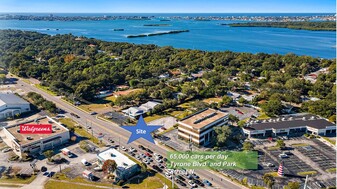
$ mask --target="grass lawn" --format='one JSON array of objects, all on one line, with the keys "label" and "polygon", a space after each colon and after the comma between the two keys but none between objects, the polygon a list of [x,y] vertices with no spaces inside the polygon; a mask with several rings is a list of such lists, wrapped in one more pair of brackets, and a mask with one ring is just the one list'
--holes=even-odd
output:
[{"label": "grass lawn", "polygon": [[167,113],[169,115],[178,119],[181,119],[191,114],[192,112],[188,110],[180,111],[181,110],[168,109],[170,110],[166,110],[165,113]]},{"label": "grass lawn", "polygon": [[271,175],[273,177],[279,177],[277,172],[267,172],[269,173],[265,173]]},{"label": "grass lawn", "polygon": [[309,171],[305,172],[298,172],[297,175],[304,176],[309,175],[313,175],[317,174],[317,171]]},{"label": "grass lawn", "polygon": [[258,120],[263,120],[271,118],[265,114],[267,113],[263,112],[260,112],[260,116],[257,117]]},{"label": "grass lawn", "polygon": [[203,102],[205,102],[209,104],[214,103],[218,103],[222,101],[222,98],[206,98],[208,99],[204,99]]},{"label": "grass lawn", "polygon": [[[65,183],[52,180],[50,180],[44,185],[44,189],[59,189],[63,188],[80,189],[87,189],[98,188],[100,187],[88,186],[82,185],[74,183]],[[96,183],[91,183],[94,184],[96,185]]]},{"label": "grass lawn", "polygon": [[21,186],[13,184],[1,184],[0,182],[0,188],[3,187],[10,187],[17,188],[21,187]]},{"label": "grass lawn", "polygon": [[[58,180],[62,180],[72,182],[75,184],[78,183],[89,184],[103,186],[111,186],[111,184],[109,183],[104,183],[94,182],[90,181],[85,178],[81,176],[76,177],[72,179],[67,177],[65,173],[70,171],[70,168],[68,169],[69,168],[62,170],[62,173],[56,173],[53,177],[53,179]],[[60,181],[59,183],[61,183]],[[66,184],[68,184],[67,182]]]},{"label": "grass lawn", "polygon": [[39,84],[35,84],[35,88],[36,87],[51,95],[56,96],[57,96],[57,94],[49,89],[49,87],[43,86]]},{"label": "grass lawn", "polygon": [[63,118],[58,120],[60,121],[60,122],[65,125],[70,129],[70,128],[74,128],[75,133],[83,137],[85,137],[87,138],[94,143],[101,146],[102,145],[99,140],[95,137],[92,136],[90,132],[89,134],[90,131],[90,129],[88,133],[84,128],[84,127],[79,128],[79,127],[75,126],[78,124],[71,119],[69,118]]},{"label": "grass lawn", "polygon": [[114,102],[116,99],[116,97],[112,95],[113,96],[109,96],[103,99],[107,100],[105,101],[109,101]]},{"label": "grass lawn", "polygon": [[256,186],[252,186],[251,189],[266,189],[264,187]]},{"label": "grass lawn", "polygon": [[295,144],[290,145],[293,147],[300,147],[309,146],[309,144],[301,143],[297,143]]},{"label": "grass lawn", "polygon": [[275,150],[279,150],[281,148],[277,146],[271,146],[273,147],[269,147],[266,149],[270,151]]},{"label": "grass lawn", "polygon": [[327,169],[326,172],[333,173],[337,172],[336,171],[336,168],[329,168],[331,169]]},{"label": "grass lawn", "polygon": [[336,141],[331,139],[328,137],[321,137],[330,143],[334,145],[336,145]]},{"label": "grass lawn", "polygon": [[22,81],[28,84],[32,84],[31,83],[28,79],[22,79]]},{"label": "grass lawn", "polygon": [[[172,187],[171,181],[166,178],[158,173],[154,174],[156,175],[150,176],[142,180],[140,178],[140,182],[138,185],[138,180],[139,179],[135,178],[129,181],[129,182],[133,184],[127,184],[125,185],[131,188],[144,189],[154,189],[163,188],[165,183],[168,187],[168,189],[172,189],[171,185]],[[174,187],[174,188],[178,188],[175,184]]]},{"label": "grass lawn", "polygon": [[155,114],[151,116],[148,116],[144,118],[145,122],[147,122],[147,123],[155,120],[158,119],[165,117],[164,115],[159,115]]},{"label": "grass lawn", "polygon": [[15,183],[20,184],[28,184],[32,182],[36,177],[36,175],[32,175],[31,177],[25,179],[17,178],[3,178],[3,176],[0,180],[0,184],[3,183],[10,183],[17,184]]},{"label": "grass lawn", "polygon": [[96,111],[100,109],[110,107],[110,105],[108,104],[93,104],[85,105],[83,104],[79,106],[78,107],[84,110],[89,112],[94,111]]}]

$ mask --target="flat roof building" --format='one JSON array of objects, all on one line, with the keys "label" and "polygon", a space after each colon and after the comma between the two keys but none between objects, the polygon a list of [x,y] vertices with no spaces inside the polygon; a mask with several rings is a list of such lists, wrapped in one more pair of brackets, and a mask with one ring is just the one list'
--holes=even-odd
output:
[{"label": "flat roof building", "polygon": [[261,120],[252,121],[246,124],[246,126],[242,128],[244,132],[247,137],[269,137],[281,135],[292,135],[304,133],[308,133],[318,135],[325,135],[333,133],[336,133],[336,124],[328,121],[327,120],[316,115],[308,114],[293,114],[289,115],[283,116],[276,118],[261,121]]},{"label": "flat roof building", "polygon": [[210,109],[205,109],[195,113],[183,119],[178,122],[179,126],[178,127],[178,136],[183,139],[187,140],[191,140],[194,143],[198,145],[206,145],[210,143],[215,133],[213,128],[216,126],[221,126],[227,123],[228,121],[228,114],[224,112],[217,110],[212,109],[208,108]]},{"label": "flat roof building", "polygon": [[12,93],[0,93],[0,120],[3,119],[5,119],[9,117],[14,117],[15,115],[24,113],[30,111],[30,103],[24,100],[18,96]]},{"label": "flat roof building", "polygon": [[[48,116],[37,118],[37,119],[19,123],[12,125],[4,127],[1,132],[2,132],[4,142],[13,149],[14,153],[15,153],[22,158],[22,153],[26,153],[30,154],[41,153],[46,150],[51,149],[68,142],[70,138],[70,134],[68,129],[64,127],[59,123]],[[20,124],[51,124],[52,128],[52,133],[48,134],[20,134]]]},{"label": "flat roof building", "polygon": [[137,163],[133,161],[129,158],[115,149],[111,148],[108,148],[108,149],[101,152],[97,154],[97,156],[99,164],[103,165],[106,160],[113,160],[116,162],[117,166],[117,168],[115,172],[117,177],[118,178],[122,180],[126,180],[138,173],[140,172],[140,167]]}]

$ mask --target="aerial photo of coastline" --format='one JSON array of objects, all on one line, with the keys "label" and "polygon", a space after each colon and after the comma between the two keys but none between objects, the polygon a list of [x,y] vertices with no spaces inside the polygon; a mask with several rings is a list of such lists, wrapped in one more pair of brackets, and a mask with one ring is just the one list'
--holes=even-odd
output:
[{"label": "aerial photo of coastline", "polygon": [[43,1],[4,0],[0,2],[0,189],[20,188],[25,189],[90,189],[107,188],[156,189],[204,188],[209,189],[336,189],[336,2],[331,0],[285,0],[281,1],[243,0],[232,1],[210,0],[162,1],[146,0],[142,1],[128,0],[118,2],[105,0]]}]

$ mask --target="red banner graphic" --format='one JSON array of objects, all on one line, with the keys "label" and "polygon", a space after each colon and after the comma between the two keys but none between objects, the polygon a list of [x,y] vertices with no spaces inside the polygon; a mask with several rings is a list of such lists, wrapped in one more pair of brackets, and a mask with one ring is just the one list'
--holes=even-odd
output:
[{"label": "red banner graphic", "polygon": [[21,124],[20,127],[20,133],[23,134],[51,134],[52,132],[52,125],[50,124]]}]

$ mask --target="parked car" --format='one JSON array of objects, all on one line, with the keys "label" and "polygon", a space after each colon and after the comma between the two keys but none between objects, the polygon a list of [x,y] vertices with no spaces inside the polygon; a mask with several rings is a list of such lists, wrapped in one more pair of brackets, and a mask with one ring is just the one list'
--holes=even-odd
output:
[{"label": "parked car", "polygon": [[188,180],[188,184],[193,187],[193,188],[197,186],[191,179],[189,182]]},{"label": "parked car", "polygon": [[185,187],[187,186],[185,183],[180,180],[176,180],[177,183],[182,186]]},{"label": "parked car", "polygon": [[151,153],[152,155],[153,151],[148,148],[144,149],[149,153]]},{"label": "parked car", "polygon": [[170,179],[173,177],[168,173],[165,173],[165,176]]},{"label": "parked car", "polygon": [[164,169],[166,167],[162,164],[158,164],[158,167],[162,169]]},{"label": "parked car", "polygon": [[146,160],[148,159],[143,159],[143,162],[146,164],[150,164],[150,161]]},{"label": "parked car", "polygon": [[13,150],[10,148],[6,148],[2,150],[2,153],[5,153],[11,151]]},{"label": "parked car", "polygon": [[163,163],[163,161],[161,159],[157,158],[154,159],[159,163]]},{"label": "parked car", "polygon": [[205,179],[204,181],[203,179],[203,183],[208,186],[212,186],[212,183]]},{"label": "parked car", "polygon": [[137,146],[142,150],[145,150],[145,147],[141,145]]},{"label": "parked car", "polygon": [[110,143],[114,143],[115,142],[111,139],[113,138],[109,138],[108,140]]},{"label": "parked car", "polygon": [[287,158],[290,157],[286,154],[279,154],[279,157],[282,158]]},{"label": "parked car", "polygon": [[89,161],[88,163],[86,159],[82,159],[81,161],[83,165],[88,166],[90,165]]},{"label": "parked car", "polygon": [[205,186],[205,184],[198,180],[194,180],[195,183],[200,186],[203,187]]},{"label": "parked car", "polygon": [[139,160],[142,158],[138,155],[136,155],[135,158]]},{"label": "parked car", "polygon": [[130,152],[136,152],[137,150],[135,148],[131,147],[129,149]]},{"label": "parked car", "polygon": [[175,176],[178,177],[176,178],[182,181],[185,181],[185,177],[184,179],[183,177],[179,175]]},{"label": "parked car", "polygon": [[124,151],[128,150],[123,146],[121,146],[121,149]]},{"label": "parked car", "polygon": [[149,157],[153,157],[152,156],[150,153],[146,152],[145,155]]},{"label": "parked car", "polygon": [[323,188],[325,188],[325,186],[321,183],[318,181],[315,182],[315,183],[318,187]]}]

